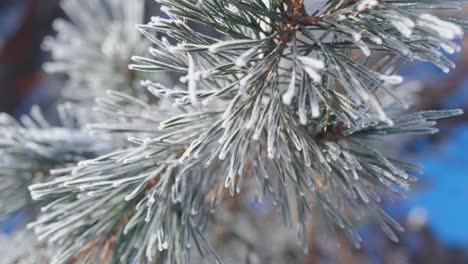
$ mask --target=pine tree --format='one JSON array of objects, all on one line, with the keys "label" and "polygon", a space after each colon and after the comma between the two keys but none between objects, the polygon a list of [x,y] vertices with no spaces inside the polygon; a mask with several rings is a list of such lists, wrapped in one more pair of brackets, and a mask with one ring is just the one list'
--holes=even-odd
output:
[{"label": "pine tree", "polygon": [[[382,139],[392,135],[423,134],[437,133],[435,120],[461,114],[460,110],[408,112],[415,91],[401,84],[403,80],[396,72],[405,61],[429,61],[446,72],[456,66],[441,52],[454,53],[461,48],[453,41],[462,37],[465,23],[454,19],[441,19],[426,12],[459,8],[459,1],[415,0],[401,1],[379,0],[269,0],[158,0],[162,13],[146,24],[133,25],[143,17],[143,1],[89,0],[85,1],[67,0],[64,6],[73,23],[57,22],[58,37],[46,41],[56,60],[47,69],[66,73],[70,77],[67,98],[78,101],[72,109],[87,126],[67,115],[61,120],[77,130],[52,129],[35,110],[19,124],[10,118],[4,118],[1,131],[9,136],[2,143],[2,190],[11,190],[11,181],[18,190],[26,185],[16,181],[24,178],[33,199],[42,207],[39,217],[28,225],[43,240],[47,240],[54,251],[51,263],[190,263],[221,263],[223,259],[233,258],[236,264],[252,258],[250,251],[243,256],[238,248],[229,249],[226,241],[217,239],[219,229],[227,229],[232,236],[254,249],[262,246],[242,239],[233,217],[255,214],[246,207],[250,196],[256,194],[257,200],[275,209],[278,222],[296,229],[298,243],[307,253],[310,223],[332,236],[335,230],[342,230],[357,248],[362,240],[354,228],[363,221],[375,222],[395,242],[403,228],[379,207],[380,194],[400,195],[408,190],[420,168],[416,165],[387,156],[381,148]],[[9,206],[7,213],[23,208],[29,202],[1,202]],[[90,99],[96,98],[96,114],[89,114]],[[132,53],[130,71],[122,67]],[[158,80],[176,78],[176,83]],[[142,56],[147,47],[150,54]],[[253,252],[262,258],[263,252]]]},{"label": "pine tree", "polygon": [[[83,1],[67,0],[62,2],[62,7],[70,20],[58,19],[54,22],[54,27],[57,32],[57,37],[48,37],[44,42],[44,49],[51,52],[53,60],[45,65],[45,70],[51,74],[64,75],[68,78],[63,87],[62,97],[57,108],[58,121],[49,122],[39,107],[33,106],[29,114],[21,117],[19,121],[4,113],[0,113],[0,221],[15,213],[26,211],[26,221],[32,221],[45,203],[32,200],[28,188],[31,184],[48,181],[54,178],[54,174],[83,160],[97,157],[117,148],[125,147],[127,141],[125,137],[109,135],[101,136],[91,135],[86,128],[87,123],[99,121],[102,116],[91,111],[95,101],[111,87],[116,90],[143,97],[144,89],[139,88],[138,79],[145,78],[145,74],[129,73],[128,66],[131,55],[144,52],[150,45],[135,29],[135,24],[144,22],[145,0],[138,0],[130,2],[118,0],[104,1],[89,0]],[[11,263],[49,263],[44,260],[50,250],[45,250],[45,243],[34,241],[30,234],[19,228],[12,236],[13,250],[9,250],[10,262],[8,256],[2,255],[2,262]],[[17,240],[28,240],[21,249]],[[90,66],[89,61],[98,61]]]}]

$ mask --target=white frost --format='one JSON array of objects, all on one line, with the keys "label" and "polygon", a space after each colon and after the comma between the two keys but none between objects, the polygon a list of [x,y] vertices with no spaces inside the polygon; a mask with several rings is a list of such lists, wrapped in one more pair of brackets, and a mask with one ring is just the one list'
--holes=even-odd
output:
[{"label": "white frost", "polygon": [[322,61],[318,59],[312,58],[311,57],[299,56],[298,59],[302,67],[307,74],[311,77],[314,82],[321,82],[322,78],[319,72],[325,68],[325,63]]},{"label": "white frost", "polygon": [[295,95],[296,79],[296,72],[293,68],[293,70],[291,74],[292,75],[290,81],[288,88],[288,90],[283,94],[282,99],[284,104],[289,105],[291,104],[292,100]]},{"label": "white frost", "polygon": [[403,81],[403,77],[398,75],[380,75],[380,79],[386,83],[391,84],[401,84]]},{"label": "white frost", "polygon": [[357,6],[356,10],[360,12],[362,11],[376,7],[379,3],[377,0],[361,0]]},{"label": "white frost", "polygon": [[464,35],[463,29],[459,26],[453,23],[446,21],[444,21],[432,15],[428,14],[421,14],[417,23],[418,25],[434,31],[439,35],[444,38],[449,39],[453,39],[460,38]]},{"label": "white frost", "polygon": [[187,73],[188,88],[190,99],[192,104],[195,105],[198,103],[197,98],[197,92],[196,94],[197,88],[197,77],[195,73],[195,64],[193,58],[190,53],[187,54],[188,60],[188,75]]}]

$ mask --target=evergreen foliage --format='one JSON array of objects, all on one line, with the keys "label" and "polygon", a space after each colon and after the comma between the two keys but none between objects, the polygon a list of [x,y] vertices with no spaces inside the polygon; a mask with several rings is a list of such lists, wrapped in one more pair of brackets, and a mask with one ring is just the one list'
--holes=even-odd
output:
[{"label": "evergreen foliage", "polygon": [[[2,122],[2,133],[9,135],[0,145],[2,153],[2,190],[11,190],[10,179],[24,175],[33,199],[43,205],[40,216],[27,226],[34,230],[40,240],[47,240],[56,249],[51,263],[155,263],[199,263],[222,263],[222,258],[215,252],[222,251],[223,243],[213,245],[216,228],[221,228],[233,213],[223,207],[234,200],[241,202],[239,214],[253,214],[246,207],[246,198],[255,193],[258,200],[274,207],[281,222],[296,229],[298,243],[307,253],[310,221],[333,236],[335,228],[343,229],[352,243],[358,247],[362,239],[354,228],[365,220],[378,223],[389,237],[396,241],[403,228],[380,208],[381,194],[403,195],[409,188],[420,168],[410,163],[387,156],[380,146],[385,137],[396,135],[437,133],[436,120],[462,114],[460,110],[408,112],[414,93],[396,73],[403,62],[415,60],[429,61],[447,72],[455,66],[443,54],[457,52],[461,48],[453,41],[462,37],[465,23],[454,19],[442,19],[426,13],[435,10],[457,10],[461,1],[411,0],[331,0],[327,1],[297,0],[160,0],[162,14],[134,28],[143,16],[143,1],[68,0],[63,3],[73,22],[57,21],[58,37],[46,42],[56,59],[47,68],[65,73],[71,78],[67,90],[71,99],[99,97],[96,104],[97,115],[92,117],[85,129],[81,125],[52,128],[33,110],[33,119],[24,119],[21,126],[9,118]],[[2,201],[2,209],[8,213],[23,208],[27,203],[16,197],[17,203]],[[86,111],[89,107],[88,98],[75,106]],[[177,78],[177,83],[169,85],[157,78]],[[130,71],[121,69],[132,53]],[[139,78],[147,93],[135,85]],[[142,47],[148,48],[149,54],[142,57]],[[15,188],[24,188],[24,183],[14,182]],[[67,115],[62,122],[71,122]],[[44,177],[35,177],[41,171]]]}]

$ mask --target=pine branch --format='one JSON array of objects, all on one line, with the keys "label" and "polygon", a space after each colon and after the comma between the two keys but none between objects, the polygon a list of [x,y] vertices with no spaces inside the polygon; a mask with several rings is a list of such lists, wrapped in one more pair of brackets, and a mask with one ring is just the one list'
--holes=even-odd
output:
[{"label": "pine branch", "polygon": [[71,0],[64,0],[60,5],[70,20],[62,19],[54,20],[54,28],[57,32],[57,36],[47,37],[43,44],[44,49],[51,52],[53,61],[46,63],[44,68],[48,72],[54,74],[63,74],[68,78],[63,91],[65,99],[73,101],[92,101],[110,88],[117,91],[124,91],[135,96],[142,96],[138,83],[141,78],[147,78],[147,76],[128,70],[129,57],[136,54],[144,54],[149,47],[149,42],[134,29],[134,25],[140,23],[144,20],[145,0],[139,0],[132,3],[120,0],[108,0],[104,1],[88,0],[81,1]]},{"label": "pine branch", "polygon": [[0,117],[0,134],[2,139],[0,145],[0,173],[2,178],[1,191],[2,200],[1,213],[2,218],[20,210],[33,207],[35,203],[29,198],[28,186],[48,178],[49,170],[63,168],[74,164],[78,161],[96,157],[108,151],[106,144],[101,143],[80,129],[80,123],[85,122],[75,113],[71,113],[71,105],[60,105],[61,121],[61,126],[52,126],[46,121],[38,107],[33,107],[30,115],[22,117],[20,124],[11,117],[5,114]]},{"label": "pine branch", "polygon": [[[83,263],[97,261],[150,263],[154,262],[187,263],[192,256],[199,255],[205,263],[221,263],[207,236],[218,215],[220,202],[229,199],[221,189],[226,188],[231,196],[246,192],[270,199],[284,224],[297,226],[297,240],[304,250],[308,249],[307,224],[315,210],[326,219],[326,227],[342,229],[357,247],[361,239],[354,228],[364,216],[380,225],[385,233],[394,241],[403,228],[379,207],[381,191],[400,195],[407,191],[419,170],[417,166],[385,156],[379,149],[379,142],[386,135],[435,133],[435,120],[461,114],[458,110],[434,112],[405,113],[405,109],[411,102],[401,99],[395,86],[404,81],[395,73],[405,60],[428,60],[446,71],[455,66],[440,51],[454,52],[460,49],[453,41],[464,34],[460,26],[420,12],[426,10],[457,7],[457,1],[425,1],[330,0],[317,14],[311,13],[303,1],[230,1],[214,0],[206,1],[160,0],[167,18],[155,17],[147,25],[138,25],[138,30],[152,42],[151,57],[134,56],[130,69],[142,72],[162,72],[181,76],[179,85],[168,86],[152,81],[142,83],[157,100],[149,101],[114,92],[99,101],[98,109],[109,116],[105,121],[89,127],[106,135],[132,135],[127,146],[100,157],[80,162],[70,170],[58,172],[55,180],[30,186],[32,197],[49,203],[38,220],[31,224],[41,239],[46,239],[60,246],[53,263],[64,263],[75,258]],[[200,24],[209,31],[197,29]]]}]

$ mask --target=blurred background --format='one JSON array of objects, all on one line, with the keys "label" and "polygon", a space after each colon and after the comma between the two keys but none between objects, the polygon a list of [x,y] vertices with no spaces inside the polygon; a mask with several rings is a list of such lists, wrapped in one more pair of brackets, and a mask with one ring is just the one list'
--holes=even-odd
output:
[{"label": "blurred background", "polygon": [[[392,144],[392,151],[399,157],[424,165],[425,172],[404,200],[389,200],[385,202],[388,211],[406,227],[407,231],[402,235],[400,243],[391,243],[377,227],[367,226],[362,229],[364,240],[362,249],[357,250],[348,245],[344,236],[340,248],[332,257],[318,245],[313,245],[306,263],[468,263],[468,115],[441,121],[438,126],[442,132],[437,135],[399,141],[399,144]],[[60,90],[61,76],[47,76],[42,70],[43,63],[49,59],[49,55],[41,50],[41,43],[45,35],[54,35],[51,27],[53,19],[63,16],[58,4],[59,0],[0,0],[0,111],[9,113],[17,117],[28,111],[32,104],[40,105],[45,113],[54,108]],[[468,48],[452,56],[458,67],[447,75],[435,67],[424,63],[409,63],[400,70],[407,81],[420,80],[423,87],[419,101],[413,108],[417,110],[461,108],[468,114]],[[10,233],[23,216],[18,215],[0,224],[3,233]],[[454,15],[467,19],[468,7],[464,11]],[[468,47],[468,36],[459,44]]]}]

